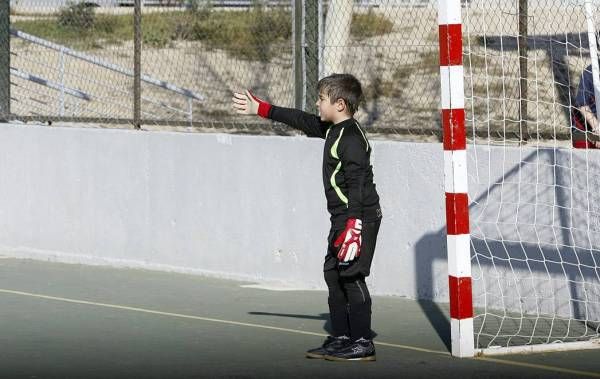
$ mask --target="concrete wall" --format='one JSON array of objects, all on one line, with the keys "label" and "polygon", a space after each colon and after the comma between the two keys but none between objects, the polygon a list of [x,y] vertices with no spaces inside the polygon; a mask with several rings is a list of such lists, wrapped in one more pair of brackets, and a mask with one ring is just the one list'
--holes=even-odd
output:
[{"label": "concrete wall", "polygon": [[[329,225],[321,178],[322,141],[303,137],[264,137],[185,133],[151,132],[5,125],[0,127],[0,250],[3,255],[90,264],[105,264],[208,274],[256,281],[276,282],[289,288],[323,288],[322,265]],[[447,276],[444,259],[445,253],[441,145],[374,141],[373,163],[384,216],[370,283],[374,293],[445,298]],[[426,275],[420,275],[418,266],[424,266]]]},{"label": "concrete wall", "polygon": [[[299,137],[270,137],[0,125],[0,254],[57,261],[155,269],[204,274],[261,282],[277,288],[323,288],[322,267],[329,225],[321,179],[322,140]],[[600,319],[600,152],[526,147],[480,147],[468,149],[474,288],[475,303],[499,309]],[[447,281],[442,148],[440,144],[372,141],[374,172],[384,215],[370,282],[372,292],[447,301]]]}]

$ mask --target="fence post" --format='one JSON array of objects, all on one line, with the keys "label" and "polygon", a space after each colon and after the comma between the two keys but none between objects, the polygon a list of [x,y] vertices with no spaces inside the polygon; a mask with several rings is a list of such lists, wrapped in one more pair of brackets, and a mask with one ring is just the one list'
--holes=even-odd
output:
[{"label": "fence post", "polygon": [[528,31],[528,9],[527,4],[528,0],[519,0],[518,11],[518,48],[519,62],[520,84],[520,138],[521,142],[527,141],[529,137],[527,122],[527,103],[528,81],[528,63],[527,59],[528,53],[527,37]]},{"label": "fence post", "polygon": [[135,0],[134,3],[134,90],[133,88],[134,96],[134,105],[133,124],[135,129],[141,129],[141,41],[142,37],[141,28],[141,0]]},{"label": "fence post", "polygon": [[64,62],[65,58],[63,49],[61,49],[59,55],[59,68],[60,86],[59,109],[59,114],[62,118],[65,114],[65,64]]},{"label": "fence post", "polygon": [[294,102],[294,107],[298,109],[302,109],[303,103],[304,86],[303,73],[304,69],[303,64],[303,42],[303,0],[293,0],[294,33],[294,93],[295,97]]},{"label": "fence post", "polygon": [[595,27],[593,5],[591,0],[586,0],[584,6],[587,24],[587,31],[588,43],[590,55],[592,71],[592,75],[594,91],[595,103],[597,112],[600,108],[600,68],[598,56],[597,36],[596,25]]},{"label": "fence post", "polygon": [[10,1],[0,1],[0,121],[7,121],[10,117]]},{"label": "fence post", "polygon": [[318,0],[305,0],[305,15],[304,19],[305,25],[305,40],[306,44],[305,59],[306,86],[304,110],[309,111],[315,109],[315,103],[318,97],[317,88],[317,83],[319,79],[318,43],[319,41]]}]

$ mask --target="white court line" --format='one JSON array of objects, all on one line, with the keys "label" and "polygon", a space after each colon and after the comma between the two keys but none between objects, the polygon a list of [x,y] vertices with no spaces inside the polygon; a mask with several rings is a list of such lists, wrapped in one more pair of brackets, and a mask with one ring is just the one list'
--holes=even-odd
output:
[{"label": "white court line", "polygon": [[[78,304],[89,305],[107,308],[124,310],[179,318],[212,322],[230,325],[242,326],[307,335],[323,337],[327,336],[326,334],[272,326],[211,318],[168,312],[159,311],[141,308],[89,301],[58,297],[6,289],[0,289],[0,293],[24,296],[57,301]],[[592,377],[600,378],[600,373],[576,370],[553,366],[521,362],[494,358],[479,357],[471,360],[484,361],[513,366],[532,368],[548,371]],[[378,346],[383,346],[428,353],[450,357],[452,357],[448,351],[433,350],[407,345],[395,344],[383,342],[374,342]]]}]

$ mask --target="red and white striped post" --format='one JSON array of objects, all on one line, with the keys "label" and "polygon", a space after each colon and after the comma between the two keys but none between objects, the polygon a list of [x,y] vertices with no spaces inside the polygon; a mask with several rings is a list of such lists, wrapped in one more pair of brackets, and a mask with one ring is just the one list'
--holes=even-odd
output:
[{"label": "red and white striped post", "polygon": [[441,95],[441,114],[443,133],[445,188],[448,260],[452,355],[459,357],[474,357],[473,314],[470,251],[469,212],[464,101],[464,84],[462,58],[462,41],[461,8],[460,0],[439,0],[438,7]]}]

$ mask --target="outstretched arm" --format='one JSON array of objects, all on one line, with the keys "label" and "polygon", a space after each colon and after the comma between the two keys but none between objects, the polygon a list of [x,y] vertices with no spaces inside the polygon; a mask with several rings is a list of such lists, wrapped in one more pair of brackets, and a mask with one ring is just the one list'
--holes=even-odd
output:
[{"label": "outstretched arm", "polygon": [[250,91],[246,90],[244,94],[237,92],[233,94],[232,105],[238,114],[249,115],[257,115],[261,117],[284,123],[294,128],[303,132],[310,137],[315,137],[324,138],[330,123],[322,121],[319,116],[291,108],[285,108],[272,105],[254,95]]}]

